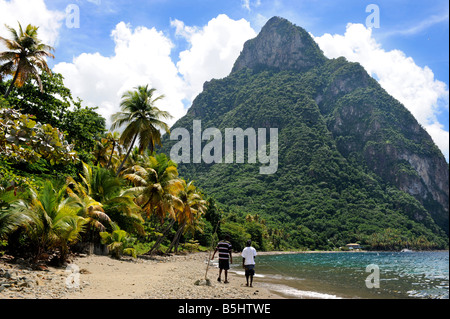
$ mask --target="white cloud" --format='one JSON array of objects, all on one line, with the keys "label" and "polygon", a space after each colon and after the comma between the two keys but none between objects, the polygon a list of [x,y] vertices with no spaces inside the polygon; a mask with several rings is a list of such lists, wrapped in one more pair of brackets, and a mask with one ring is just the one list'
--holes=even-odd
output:
[{"label": "white cloud", "polygon": [[177,19],[170,21],[171,26],[175,28],[175,34],[184,38],[188,40],[197,32],[198,32],[198,27],[194,26],[195,27],[187,26],[184,23],[184,22]]},{"label": "white cloud", "polygon": [[101,4],[101,0],[86,0],[89,2],[94,4],[99,5]]},{"label": "white cloud", "polygon": [[55,46],[59,35],[59,31],[63,24],[63,20],[65,19],[65,12],[48,10],[44,1],[45,0],[14,0],[8,1],[4,0],[0,0],[0,36],[10,38],[9,33],[4,25],[6,24],[16,29],[18,28],[18,23],[19,21],[24,29],[28,23],[39,27],[39,37],[44,43]]},{"label": "white cloud", "polygon": [[184,37],[190,43],[190,48],[180,53],[180,59],[177,65],[178,69],[184,80],[187,87],[186,95],[188,99],[192,100],[202,91],[203,83],[214,78],[223,78],[229,74],[235,61],[238,57],[246,40],[256,37],[256,33],[251,27],[249,22],[243,19],[236,21],[223,14],[209,21],[207,25],[202,28],[194,27],[188,27],[178,20],[172,22],[172,26],[176,27],[176,34]]},{"label": "white cloud", "polygon": [[436,145],[440,148],[447,160],[448,162],[449,156],[449,132],[444,129],[442,124],[438,123],[439,122],[435,122],[433,123],[425,126],[425,128],[430,135],[433,139]]},{"label": "white cloud", "polygon": [[184,97],[182,80],[178,76],[176,67],[169,56],[173,47],[172,42],[160,32],[154,28],[150,29],[143,27],[139,27],[133,30],[130,25],[120,22],[110,34],[115,42],[115,54],[111,57],[105,57],[98,53],[90,54],[84,53],[77,57],[70,63],[59,63],[54,67],[54,71],[63,74],[66,86],[72,90],[73,95],[81,98],[87,105],[99,107],[99,111],[107,120],[109,125],[111,115],[120,110],[119,104],[123,93],[139,85],[147,85],[157,89],[157,95],[164,94],[166,97],[158,102],[157,106],[164,110],[169,111],[174,117],[178,118],[184,115],[185,111],[182,101]]},{"label": "white cloud", "polygon": [[349,61],[358,62],[366,69],[368,73],[377,78],[381,86],[390,94],[406,106],[415,117],[425,128],[442,151],[448,160],[449,154],[449,144],[448,140],[449,132],[444,130],[443,125],[438,122],[437,115],[443,107],[448,109],[448,102],[449,92],[446,84],[434,78],[432,70],[428,66],[422,67],[418,66],[411,57],[407,57],[402,51],[398,50],[385,51],[381,46],[372,36],[371,29],[359,24],[348,24],[344,35],[333,35],[327,34],[314,38],[328,58],[336,58],[342,56],[346,57]]},{"label": "white cloud", "polygon": [[180,53],[180,58],[177,64],[170,58],[174,45],[168,37],[154,28],[138,27],[134,29],[123,22],[117,24],[111,35],[115,45],[115,53],[109,57],[104,56],[99,53],[90,54],[84,53],[74,58],[71,63],[59,63],[54,67],[54,71],[63,74],[66,86],[71,89],[73,95],[81,98],[87,106],[99,106],[99,113],[107,119],[109,126],[111,115],[120,110],[120,99],[122,94],[138,85],[147,85],[157,89],[158,94],[165,94],[165,99],[158,101],[159,107],[167,111],[175,117],[169,122],[170,126],[187,112],[183,101],[191,101],[202,91],[203,83],[214,78],[221,78],[228,75],[246,40],[257,35],[246,20],[235,21],[224,15],[219,15],[203,27],[191,27],[178,20],[171,21],[171,25],[175,28],[175,35],[185,38],[191,48]]},{"label": "white cloud", "polygon": [[247,9],[249,11],[253,10],[250,8],[252,7],[259,7],[261,4],[261,0],[253,0],[255,1],[247,0],[241,0],[241,4],[243,8]]}]

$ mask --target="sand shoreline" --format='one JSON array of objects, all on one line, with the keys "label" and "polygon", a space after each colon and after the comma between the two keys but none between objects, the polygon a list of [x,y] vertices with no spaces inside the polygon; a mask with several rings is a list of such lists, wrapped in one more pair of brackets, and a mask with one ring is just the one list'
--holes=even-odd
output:
[{"label": "sand shoreline", "polygon": [[[125,257],[121,260],[114,259],[109,256],[92,255],[84,256],[75,256],[70,264],[72,268],[58,268],[48,267],[45,271],[32,269],[30,265],[20,259],[13,262],[13,258],[0,257],[0,299],[284,299],[282,294],[274,290],[270,290],[270,286],[259,278],[255,277],[253,287],[246,287],[243,272],[239,265],[229,272],[229,283],[217,282],[218,271],[217,264],[217,256],[209,267],[207,276],[212,286],[196,285],[195,281],[204,280],[209,252],[199,252],[197,253],[150,257],[142,256],[136,259]],[[266,255],[340,252],[336,251],[272,251],[268,252],[258,252],[259,256]],[[233,266],[237,265],[236,257],[240,257],[240,253],[233,253],[235,260]]]},{"label": "sand shoreline", "polygon": [[184,255],[158,256],[146,259],[141,258],[117,260],[107,256],[92,255],[74,258],[70,268],[54,268],[50,267],[45,271],[39,271],[33,270],[23,265],[13,264],[0,261],[0,293],[0,299],[284,299],[279,295],[271,292],[255,279],[253,287],[245,287],[245,277],[232,272],[229,273],[229,284],[224,284],[222,275],[222,282],[217,282],[218,270],[213,264],[209,266],[207,277],[212,285],[195,285],[196,281],[204,279],[207,265],[208,253],[201,252]]}]

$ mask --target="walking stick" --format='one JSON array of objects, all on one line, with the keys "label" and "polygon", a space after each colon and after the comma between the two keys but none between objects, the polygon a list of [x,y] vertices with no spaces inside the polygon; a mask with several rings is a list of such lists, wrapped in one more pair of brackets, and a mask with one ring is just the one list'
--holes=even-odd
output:
[{"label": "walking stick", "polygon": [[209,269],[211,253],[213,244],[213,237],[215,233],[216,235],[218,227],[221,221],[222,220],[219,220],[216,226],[215,232],[212,234],[211,239],[211,246],[209,251],[207,265],[205,274],[205,278],[206,282],[208,280],[207,277],[208,269]]}]

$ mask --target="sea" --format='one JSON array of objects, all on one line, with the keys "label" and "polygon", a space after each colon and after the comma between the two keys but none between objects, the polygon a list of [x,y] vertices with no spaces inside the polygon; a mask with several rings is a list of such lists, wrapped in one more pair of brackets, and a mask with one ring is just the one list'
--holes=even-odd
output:
[{"label": "sea", "polygon": [[[256,273],[254,279],[254,288],[263,287],[284,298],[311,299],[411,299],[449,299],[449,251],[433,251],[421,252],[407,251],[405,252],[340,252],[300,253],[269,255],[261,255],[256,257]],[[230,271],[238,275],[245,282],[244,271],[242,267],[242,259],[234,258]]]}]

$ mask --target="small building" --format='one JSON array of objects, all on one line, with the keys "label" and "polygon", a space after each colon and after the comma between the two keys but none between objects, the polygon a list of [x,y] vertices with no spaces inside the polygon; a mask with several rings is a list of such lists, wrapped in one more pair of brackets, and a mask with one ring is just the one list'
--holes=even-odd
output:
[{"label": "small building", "polygon": [[355,243],[350,243],[345,246],[351,250],[361,249],[361,246],[359,244]]}]

